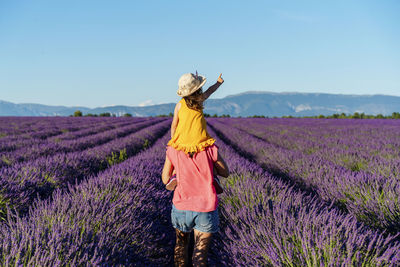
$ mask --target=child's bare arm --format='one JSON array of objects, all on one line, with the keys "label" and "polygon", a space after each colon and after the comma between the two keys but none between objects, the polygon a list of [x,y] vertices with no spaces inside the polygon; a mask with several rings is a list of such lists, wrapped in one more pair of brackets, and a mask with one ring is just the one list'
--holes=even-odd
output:
[{"label": "child's bare arm", "polygon": [[167,185],[169,178],[170,180],[171,174],[173,172],[174,168],[171,162],[168,158],[167,155],[165,161],[164,166],[162,172],[162,182]]},{"label": "child's bare arm", "polygon": [[215,92],[218,88],[224,81],[221,77],[222,73],[221,73],[216,83],[208,88],[203,94],[204,96],[204,100],[206,100],[211,94]]},{"label": "child's bare arm", "polygon": [[181,106],[181,104],[179,103],[177,103],[176,107],[175,107],[173,120],[171,126],[171,137],[172,139],[175,133],[178,122],[178,112]]},{"label": "child's bare arm", "polygon": [[218,157],[216,162],[214,162],[214,167],[218,175],[219,175],[226,178],[227,177],[229,176],[229,170],[227,165],[219,153],[218,152]]}]

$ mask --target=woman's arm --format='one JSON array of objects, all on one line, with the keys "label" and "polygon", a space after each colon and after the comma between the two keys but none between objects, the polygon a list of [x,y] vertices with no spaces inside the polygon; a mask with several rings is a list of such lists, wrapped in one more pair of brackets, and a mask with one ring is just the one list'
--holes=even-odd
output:
[{"label": "woman's arm", "polygon": [[227,165],[218,151],[218,155],[217,160],[218,161],[214,162],[214,166],[217,172],[217,174],[225,178],[229,176],[229,170]]},{"label": "woman's arm", "polygon": [[178,112],[181,106],[181,103],[177,103],[174,110],[174,115],[173,120],[171,124],[171,137],[172,139],[175,133],[179,118],[178,120]]},{"label": "woman's arm", "polygon": [[165,161],[164,166],[162,172],[162,182],[165,184],[167,184],[171,176],[174,169],[174,168],[171,162],[168,158],[167,155]]},{"label": "woman's arm", "polygon": [[218,89],[218,87],[225,81],[221,78],[222,72],[218,78],[217,82],[213,85],[211,86],[203,93],[204,99],[205,100],[213,93]]}]

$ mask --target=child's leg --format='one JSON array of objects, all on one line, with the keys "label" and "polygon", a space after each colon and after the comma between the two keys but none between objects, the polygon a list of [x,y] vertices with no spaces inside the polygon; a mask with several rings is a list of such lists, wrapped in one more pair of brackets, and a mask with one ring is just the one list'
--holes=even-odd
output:
[{"label": "child's leg", "polygon": [[175,249],[174,260],[175,266],[182,266],[182,267],[186,266],[186,265],[188,261],[188,249],[189,243],[190,233],[186,233],[176,229],[176,244]]},{"label": "child's leg", "polygon": [[199,230],[194,229],[194,236],[195,242],[193,254],[193,266],[207,266],[208,258],[208,254],[209,248],[211,243],[212,233],[208,233],[197,231]]}]

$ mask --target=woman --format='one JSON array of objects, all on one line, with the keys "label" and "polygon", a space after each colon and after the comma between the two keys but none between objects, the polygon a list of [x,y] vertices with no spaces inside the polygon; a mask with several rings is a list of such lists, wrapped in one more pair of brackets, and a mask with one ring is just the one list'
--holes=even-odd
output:
[{"label": "woman", "polygon": [[176,173],[177,185],[175,189],[172,202],[171,220],[174,228],[176,229],[176,243],[174,257],[175,266],[185,266],[188,261],[188,249],[190,233],[194,229],[194,234],[195,242],[192,261],[194,266],[207,266],[208,252],[211,241],[212,234],[219,230],[218,199],[213,183],[214,170],[219,175],[225,177],[229,175],[228,167],[220,155],[216,145],[212,145],[199,152],[192,155],[176,149],[170,146],[167,147],[165,162],[162,173],[162,183],[167,184],[175,168]]}]

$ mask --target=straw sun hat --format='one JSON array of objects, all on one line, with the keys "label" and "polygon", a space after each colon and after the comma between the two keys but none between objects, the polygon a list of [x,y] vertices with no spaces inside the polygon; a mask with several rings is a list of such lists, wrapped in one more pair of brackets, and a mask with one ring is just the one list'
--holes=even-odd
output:
[{"label": "straw sun hat", "polygon": [[205,83],[206,82],[206,78],[204,76],[198,75],[196,70],[196,74],[188,73],[185,74],[181,76],[178,82],[178,89],[177,94],[182,97],[188,96],[192,94],[202,87]]}]

